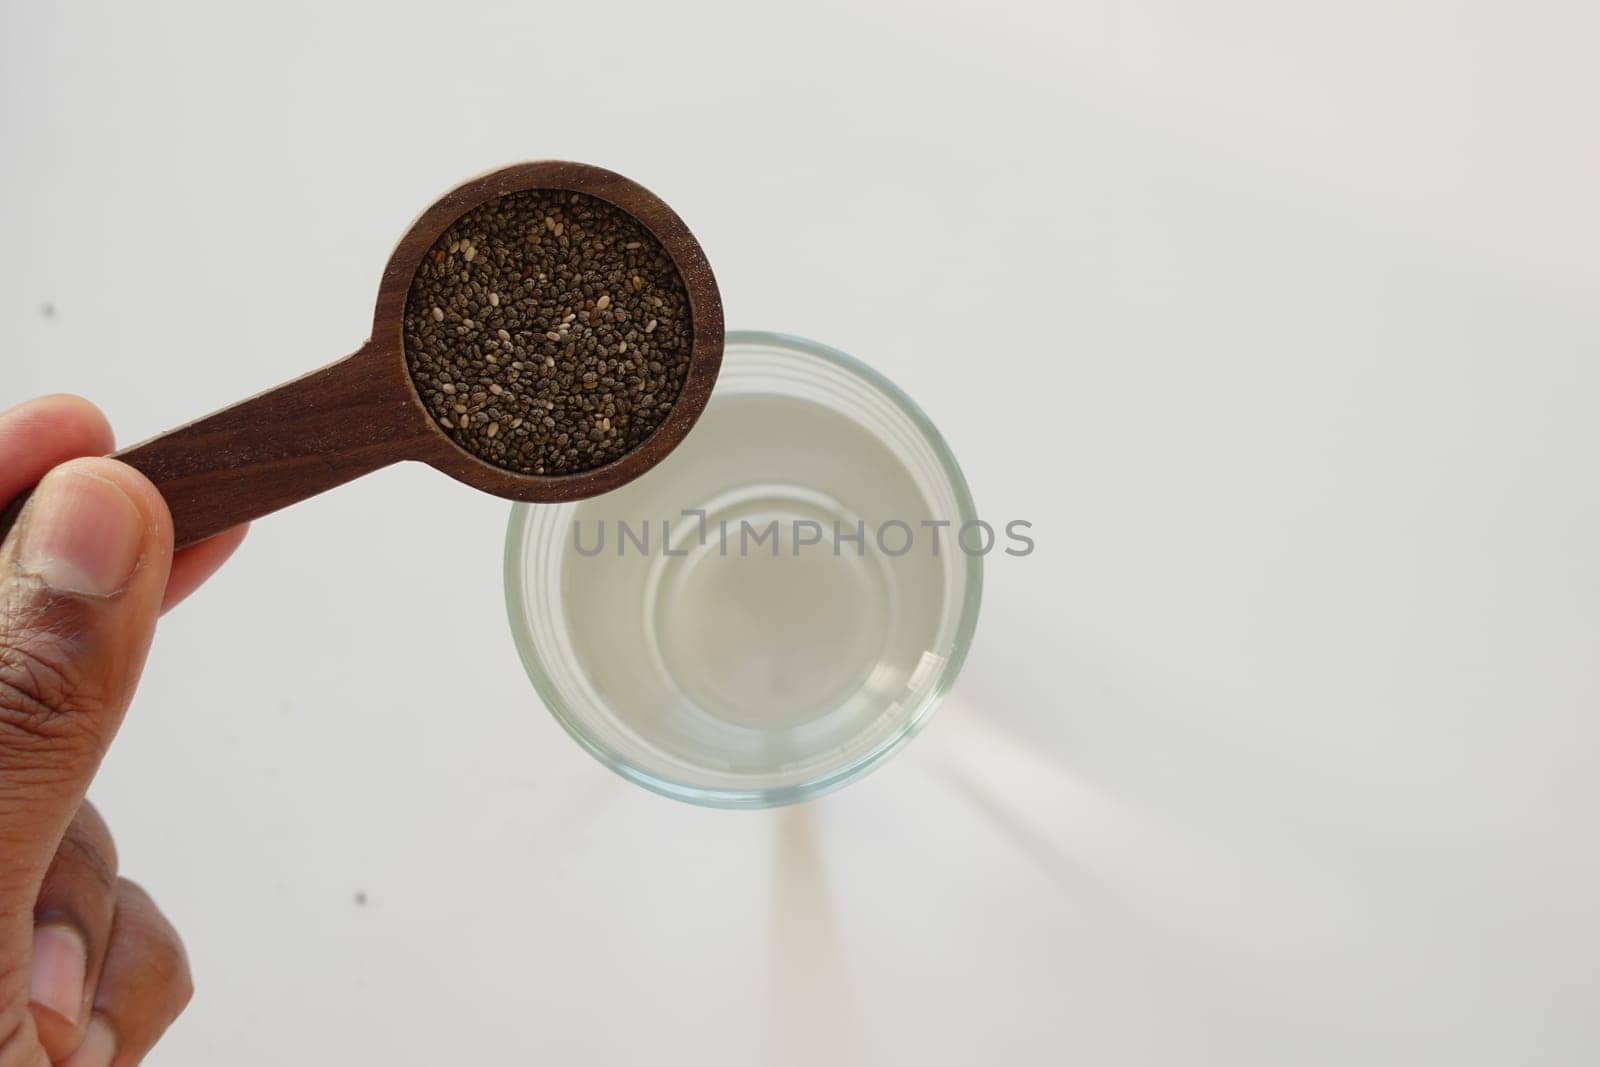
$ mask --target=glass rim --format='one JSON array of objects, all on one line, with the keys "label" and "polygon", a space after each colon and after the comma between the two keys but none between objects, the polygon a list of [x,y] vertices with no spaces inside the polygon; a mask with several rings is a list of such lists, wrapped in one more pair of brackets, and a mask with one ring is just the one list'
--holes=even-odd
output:
[{"label": "glass rim", "polygon": [[[705,788],[657,776],[637,766],[586,730],[551,678],[528,624],[524,559],[535,506],[518,502],[511,510],[504,551],[504,586],[510,627],[522,664],[542,702],[563,729],[596,759],[626,779],[658,794],[701,806],[728,809],[756,809],[780,806],[817,798],[862,777],[902,747],[926,725],[960,673],[969,652],[981,604],[983,569],[981,556],[966,553],[963,600],[950,651],[933,684],[899,728],[874,747],[839,768],[792,785],[743,789]],[[725,333],[725,346],[756,345],[785,349],[820,359],[858,378],[887,398],[907,417],[929,447],[956,502],[962,523],[977,521],[976,507],[960,466],[942,435],[921,408],[894,382],[864,362],[836,348],[798,336],[772,331],[738,330]]]}]

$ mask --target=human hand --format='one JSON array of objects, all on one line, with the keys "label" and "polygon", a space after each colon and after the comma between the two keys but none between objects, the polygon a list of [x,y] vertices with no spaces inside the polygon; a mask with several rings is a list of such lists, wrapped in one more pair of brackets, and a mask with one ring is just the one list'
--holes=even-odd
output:
[{"label": "human hand", "polygon": [[98,410],[81,398],[49,396],[0,414],[0,508],[38,482],[38,487],[0,549],[0,1067],[130,1067],[140,1061],[189,1001],[191,985],[186,955],[175,931],[143,891],[119,875],[112,837],[84,795],[133,695],[159,614],[193,591],[229,556],[244,535],[243,527],[175,554],[169,510],[153,485],[130,466],[101,457],[112,448],[111,430]]}]

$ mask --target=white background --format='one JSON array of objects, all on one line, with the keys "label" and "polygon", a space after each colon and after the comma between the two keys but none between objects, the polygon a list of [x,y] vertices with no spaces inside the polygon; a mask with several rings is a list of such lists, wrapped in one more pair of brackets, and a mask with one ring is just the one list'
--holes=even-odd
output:
[{"label": "white background", "polygon": [[806,809],[752,815],[701,811],[631,788],[576,749],[538,704],[513,653],[500,596],[504,506],[421,468],[392,469],[260,523],[227,573],[164,623],[142,693],[93,793],[119,836],[126,872],[148,885],[188,938],[200,993],[152,1062],[169,1065],[565,1063],[776,1064],[1583,1064],[1597,1055],[1599,586],[1600,358],[1596,8],[1572,2],[946,2],[57,4],[0,4],[0,404],[60,389],[95,398],[130,442],[345,354],[365,338],[380,268],[415,213],[466,175],[522,158],[570,157],[616,168],[655,189],[690,222],[719,274],[731,326],[794,331],[857,353],[903,385],[946,432],[986,517],[1035,522],[1036,555],[991,558],[978,641],[953,699],[908,752],[867,780]]}]

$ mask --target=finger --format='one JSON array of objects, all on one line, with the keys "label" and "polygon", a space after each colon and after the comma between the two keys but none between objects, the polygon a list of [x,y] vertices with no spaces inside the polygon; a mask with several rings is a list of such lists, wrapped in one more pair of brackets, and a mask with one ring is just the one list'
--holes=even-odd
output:
[{"label": "finger", "polygon": [[141,888],[124,879],[119,882],[111,940],[93,1001],[93,1016],[84,1046],[66,1066],[78,1067],[80,1056],[85,1067],[136,1067],[188,1004],[194,990],[187,957],[177,932]]},{"label": "finger", "polygon": [[[46,475],[0,550],[0,855],[0,961],[28,960],[31,950],[33,905],[50,862],[125,711],[145,659],[171,563],[171,519],[155,487],[134,469],[109,459],[77,459]],[[0,966],[0,1003],[25,1003],[26,969]]]},{"label": "finger", "polygon": [[86,801],[70,824],[44,880],[35,906],[30,999],[39,1040],[54,1063],[67,1057],[82,1044],[89,1019],[92,994],[97,985],[110,938],[116,902],[117,858],[113,838],[95,809]]},{"label": "finger", "polygon": [[162,607],[163,614],[185,599],[210,577],[236,550],[248,531],[248,524],[230,530],[178,552],[174,557]]},{"label": "finger", "polygon": [[29,401],[0,414],[0,509],[17,496],[33,486],[51,469],[67,460],[85,456],[106,454],[115,446],[112,432],[103,414],[87,400],[71,395],[55,395]]},{"label": "finger", "polygon": [[[32,400],[0,414],[0,511],[6,503],[32,487],[54,466],[80,456],[104,455],[115,446],[112,431],[99,409],[81,397],[63,394]],[[203,584],[236,550],[249,527],[245,526],[223,533],[175,555],[162,611],[169,611]]]}]

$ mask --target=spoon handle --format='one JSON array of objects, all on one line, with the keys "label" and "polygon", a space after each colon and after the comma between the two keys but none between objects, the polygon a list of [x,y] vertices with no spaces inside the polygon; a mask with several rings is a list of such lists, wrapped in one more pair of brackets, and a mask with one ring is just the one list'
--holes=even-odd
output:
[{"label": "spoon handle", "polygon": [[[409,457],[416,444],[419,411],[409,385],[390,354],[386,359],[369,343],[347,358],[113,455],[144,473],[159,488],[172,514],[176,547],[180,549]],[[4,537],[22,508],[20,499],[0,517],[0,537]]]},{"label": "spoon handle", "polygon": [[144,473],[160,489],[173,515],[176,548],[183,548],[408,457],[416,404],[408,384],[391,370],[393,359],[379,359],[370,343],[347,358],[113,455]]}]

